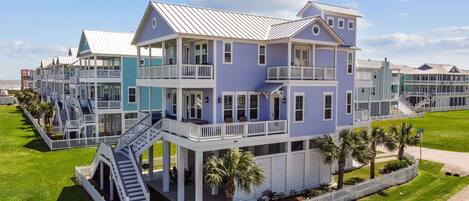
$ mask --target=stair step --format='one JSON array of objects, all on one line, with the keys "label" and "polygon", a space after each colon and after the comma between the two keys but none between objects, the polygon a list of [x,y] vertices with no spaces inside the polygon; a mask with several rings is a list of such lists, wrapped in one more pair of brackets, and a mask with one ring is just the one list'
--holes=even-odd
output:
[{"label": "stair step", "polygon": [[136,182],[137,183],[131,183],[126,185],[124,184],[126,188],[131,188],[135,187],[140,186],[140,184]]},{"label": "stair step", "polygon": [[143,196],[143,192],[141,191],[138,192],[128,193],[129,197]]},{"label": "stair step", "polygon": [[127,176],[123,176],[123,180],[128,180],[137,178],[137,175],[135,174],[134,174]]},{"label": "stair step", "polygon": [[139,196],[130,197],[130,200],[135,201],[145,200],[145,196],[143,195]]},{"label": "stair step", "polygon": [[142,192],[142,188],[141,190],[140,186],[136,186],[138,187],[128,188],[127,192],[129,193]]},{"label": "stair step", "polygon": [[131,161],[129,160],[121,160],[123,161],[118,161],[117,164],[122,165],[127,164],[131,164]]},{"label": "stair step", "polygon": [[120,168],[120,171],[124,172],[133,171],[133,168],[131,167],[126,167],[124,168]]},{"label": "stair step", "polygon": [[135,175],[135,172],[133,171],[128,171],[120,173],[124,176]]},{"label": "stair step", "polygon": [[136,177],[135,179],[124,180],[123,184],[124,182],[124,185],[129,184],[136,183],[137,181]]},{"label": "stair step", "polygon": [[134,166],[131,164],[121,164],[123,165],[119,165],[119,169],[126,168],[131,168]]}]

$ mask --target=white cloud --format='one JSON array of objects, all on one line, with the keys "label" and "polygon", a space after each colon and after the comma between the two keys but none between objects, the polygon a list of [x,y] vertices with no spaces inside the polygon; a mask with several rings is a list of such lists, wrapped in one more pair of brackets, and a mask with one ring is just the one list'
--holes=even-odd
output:
[{"label": "white cloud", "polygon": [[357,27],[359,30],[363,30],[376,26],[371,22],[369,21],[365,18],[358,18],[357,21]]},{"label": "white cloud", "polygon": [[402,12],[398,14],[400,15],[398,16],[404,17],[408,16],[408,14],[404,12]]},{"label": "white cloud", "polygon": [[26,42],[19,40],[13,40],[11,41],[0,41],[0,52],[12,58],[23,57],[49,56],[55,56],[65,54],[67,49],[66,47],[49,45],[42,45],[34,44]]},{"label": "white cloud", "polygon": [[[451,63],[462,67],[469,66],[469,60],[466,59],[469,54],[469,37],[467,34],[469,31],[469,27],[454,27],[448,28],[442,27],[416,33],[396,33],[373,36],[360,39],[358,42],[362,50],[359,56],[363,58],[376,58],[381,59],[385,57],[398,62],[398,63],[417,66],[424,62],[441,63]],[[449,32],[455,34],[445,34]]]}]

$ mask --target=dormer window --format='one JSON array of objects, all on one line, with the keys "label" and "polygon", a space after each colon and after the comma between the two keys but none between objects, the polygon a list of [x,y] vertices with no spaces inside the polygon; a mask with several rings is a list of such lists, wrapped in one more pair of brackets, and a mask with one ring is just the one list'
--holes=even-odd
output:
[{"label": "dormer window", "polygon": [[317,25],[313,25],[312,29],[312,33],[316,36],[318,36],[320,32],[320,27]]},{"label": "dormer window", "polygon": [[328,18],[327,16],[327,21],[328,25],[332,28],[334,28],[334,17],[329,16]]},{"label": "dormer window", "polygon": [[354,30],[355,28],[355,22],[353,20],[349,20],[348,23],[348,29],[350,30]]},{"label": "dormer window", "polygon": [[338,21],[338,28],[340,29],[344,29],[345,25],[345,20],[343,18],[339,18]]},{"label": "dormer window", "polygon": [[157,21],[156,17],[153,17],[152,20],[152,28],[155,29],[157,25]]}]

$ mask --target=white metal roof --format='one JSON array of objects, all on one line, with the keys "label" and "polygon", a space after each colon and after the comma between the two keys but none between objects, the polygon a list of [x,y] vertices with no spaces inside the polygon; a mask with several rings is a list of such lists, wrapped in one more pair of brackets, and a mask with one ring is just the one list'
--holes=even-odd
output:
[{"label": "white metal roof", "polygon": [[[407,68],[402,72],[405,74],[453,74],[451,75],[458,74],[467,74],[467,72],[458,68],[454,65],[448,64],[425,64],[417,68]],[[459,73],[457,72],[451,72],[452,68],[456,68]]]},{"label": "white metal roof", "polygon": [[58,56],[57,59],[57,63],[58,65],[63,64],[65,65],[76,64],[79,59],[75,57],[71,56]]},{"label": "white metal roof", "polygon": [[297,16],[301,16],[303,12],[311,6],[315,6],[316,7],[324,12],[328,12],[333,13],[348,15],[355,17],[361,17],[361,15],[356,11],[350,8],[334,5],[323,3],[313,1],[309,1],[298,14]]},{"label": "white metal roof", "polygon": [[[112,55],[137,56],[137,50],[136,46],[132,45],[131,42],[134,36],[134,33],[125,33],[113,32],[101,31],[87,30],[83,30],[83,34],[87,42],[92,54]],[[152,51],[152,56],[161,56],[161,50],[153,49],[158,51]],[[148,55],[148,50],[142,47],[141,52],[142,55]]]},{"label": "white metal roof", "polygon": [[41,62],[41,66],[39,67],[45,68],[52,64],[53,64],[54,60],[55,59],[49,58],[45,58],[47,59],[42,59]]},{"label": "white metal roof", "polygon": [[316,20],[316,17],[310,17],[312,18],[307,18],[288,22],[272,25],[268,33],[267,38],[268,39],[276,39],[287,38],[291,36],[296,33],[304,27]]},{"label": "white metal roof", "polygon": [[69,56],[73,57],[77,57],[78,52],[78,48],[69,48],[68,55]]},{"label": "white metal roof", "polygon": [[256,15],[205,8],[196,7],[192,6],[180,5],[158,2],[152,2],[151,4],[155,9],[165,20],[173,30],[177,33],[198,35],[244,39],[253,40],[265,40],[269,30],[272,25],[288,22],[291,20]]},{"label": "white metal roof", "polygon": [[383,62],[382,61],[366,59],[357,59],[357,63],[356,67],[359,68],[382,68],[383,64]]}]

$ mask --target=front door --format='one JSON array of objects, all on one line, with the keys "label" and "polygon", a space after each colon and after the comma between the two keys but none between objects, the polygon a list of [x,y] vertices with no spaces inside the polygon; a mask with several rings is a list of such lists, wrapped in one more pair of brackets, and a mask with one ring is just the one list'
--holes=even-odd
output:
[{"label": "front door", "polygon": [[295,58],[294,65],[297,66],[309,66],[309,49],[308,47],[300,46],[295,46]]},{"label": "front door", "polygon": [[271,109],[272,113],[271,116],[271,120],[279,120],[280,118],[280,98],[279,96],[275,96],[272,98],[271,105]]},{"label": "front door", "polygon": [[202,91],[191,91],[189,95],[189,101],[188,99],[189,105],[188,104],[189,112],[189,118],[192,119],[197,119],[201,120],[202,118],[202,108],[203,104],[202,95]]}]

